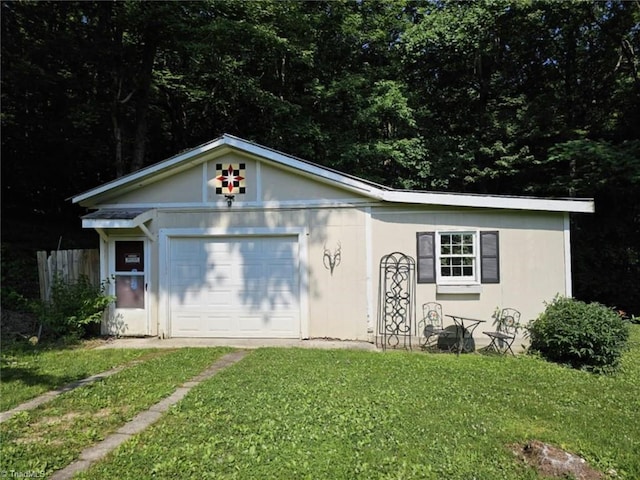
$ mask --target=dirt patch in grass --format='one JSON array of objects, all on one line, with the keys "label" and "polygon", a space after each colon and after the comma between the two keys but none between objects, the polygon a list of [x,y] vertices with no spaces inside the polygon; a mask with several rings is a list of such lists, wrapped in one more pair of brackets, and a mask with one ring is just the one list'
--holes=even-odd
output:
[{"label": "dirt patch in grass", "polygon": [[51,445],[61,445],[65,442],[61,439],[46,439],[47,432],[54,430],[58,430],[65,431],[81,414],[77,412],[70,412],[60,416],[46,416],[33,423],[29,435],[16,439],[15,442],[22,445],[35,444],[47,441]]},{"label": "dirt patch in grass", "polygon": [[554,446],[537,440],[533,440],[524,444],[518,444],[510,446],[513,453],[528,465],[534,467],[542,476],[553,478],[574,478],[577,480],[601,480],[606,478],[604,474],[590,466],[583,458]]}]

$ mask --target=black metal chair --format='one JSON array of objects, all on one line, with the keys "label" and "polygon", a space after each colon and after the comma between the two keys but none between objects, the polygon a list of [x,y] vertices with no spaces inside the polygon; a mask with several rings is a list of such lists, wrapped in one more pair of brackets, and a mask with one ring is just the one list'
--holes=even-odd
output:
[{"label": "black metal chair", "polygon": [[486,351],[493,351],[503,355],[509,352],[515,356],[512,347],[516,337],[518,330],[520,326],[519,322],[521,314],[518,310],[511,308],[503,308],[493,324],[497,326],[495,331],[486,331],[482,333],[486,335],[491,339],[490,344],[486,347]]},{"label": "black metal chair", "polygon": [[443,317],[441,304],[434,302],[427,302],[422,305],[423,314],[418,326],[418,331],[421,332],[420,343],[421,348],[426,349],[437,347],[437,342],[438,336],[446,332],[443,326]]}]

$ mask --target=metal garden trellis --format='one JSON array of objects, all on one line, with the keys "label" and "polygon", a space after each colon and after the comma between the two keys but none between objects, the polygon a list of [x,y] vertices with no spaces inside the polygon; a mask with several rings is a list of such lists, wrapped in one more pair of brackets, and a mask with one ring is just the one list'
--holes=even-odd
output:
[{"label": "metal garden trellis", "polygon": [[395,348],[401,347],[411,349],[411,338],[415,330],[415,304],[416,264],[413,258],[400,252],[394,252],[382,257],[380,262],[378,304],[378,330],[376,338],[380,340],[383,350],[388,347]]}]

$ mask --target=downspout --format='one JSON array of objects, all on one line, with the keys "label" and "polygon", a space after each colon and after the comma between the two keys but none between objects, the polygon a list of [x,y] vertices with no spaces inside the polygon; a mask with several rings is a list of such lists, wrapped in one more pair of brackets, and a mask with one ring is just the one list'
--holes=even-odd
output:
[{"label": "downspout", "polygon": [[572,297],[572,279],[571,256],[571,245],[570,222],[570,214],[566,211],[563,218],[564,242],[565,280],[565,296],[568,298]]}]

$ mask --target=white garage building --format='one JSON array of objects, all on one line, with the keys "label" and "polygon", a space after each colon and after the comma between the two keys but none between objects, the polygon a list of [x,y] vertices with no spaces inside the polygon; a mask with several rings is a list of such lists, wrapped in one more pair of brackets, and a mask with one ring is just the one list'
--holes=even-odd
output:
[{"label": "white garage building", "polygon": [[498,305],[519,308],[525,320],[536,317],[556,294],[571,295],[569,212],[593,212],[592,199],[561,199],[398,191],[355,178],[226,134],[213,141],[73,197],[73,201],[93,211],[82,218],[84,228],[94,228],[100,236],[101,276],[114,279],[109,283],[118,300],[103,323],[103,333],[136,336],[254,338],[329,338],[371,340],[376,333],[379,262],[384,255],[397,250],[417,259],[416,305],[433,300],[442,304],[445,312],[488,319]]}]

